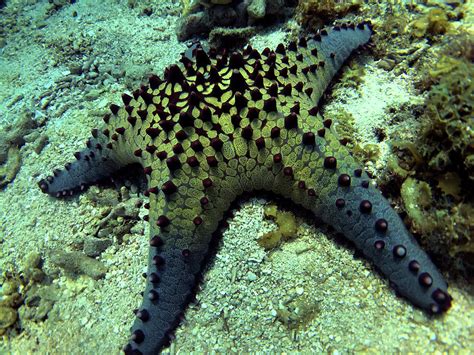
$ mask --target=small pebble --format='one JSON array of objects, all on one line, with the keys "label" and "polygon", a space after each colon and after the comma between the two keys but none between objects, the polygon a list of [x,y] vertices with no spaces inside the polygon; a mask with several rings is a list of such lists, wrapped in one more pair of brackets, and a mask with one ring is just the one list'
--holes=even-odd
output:
[{"label": "small pebble", "polygon": [[250,281],[255,281],[257,278],[256,274],[252,272],[248,272],[247,276],[247,280]]}]

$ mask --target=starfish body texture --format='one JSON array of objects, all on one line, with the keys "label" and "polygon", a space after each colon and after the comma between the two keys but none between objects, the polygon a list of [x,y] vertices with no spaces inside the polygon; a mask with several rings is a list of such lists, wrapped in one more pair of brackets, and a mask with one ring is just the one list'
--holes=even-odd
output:
[{"label": "starfish body texture", "polygon": [[343,25],[320,31],[316,35],[260,52],[249,47],[241,52],[206,52],[197,46],[190,57],[183,55],[181,63],[166,68],[163,79],[152,75],[148,85],[122,97],[123,105],[110,105],[111,114],[104,116],[105,126],[92,131],[92,137],[83,151],[76,153],[76,160],[38,183],[42,191],[57,197],[68,196],[130,164],[141,163],[148,180],[150,240],[146,291],[133,328],[130,342],[124,349],[126,353],[151,354],[158,352],[167,344],[193,294],[193,290],[205,262],[211,238],[232,201],[246,191],[266,190],[289,199],[307,209],[350,239],[389,279],[398,292],[416,305],[432,313],[441,313],[450,307],[450,297],[443,277],[406,229],[402,221],[377,189],[369,183],[370,179],[331,131],[331,120],[321,117],[318,104],[334,76],[353,51],[369,42],[373,31],[369,23]]}]

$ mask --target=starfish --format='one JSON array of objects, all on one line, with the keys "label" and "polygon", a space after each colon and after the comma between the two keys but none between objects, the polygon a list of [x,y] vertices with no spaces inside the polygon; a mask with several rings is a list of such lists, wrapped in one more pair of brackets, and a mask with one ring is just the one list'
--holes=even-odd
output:
[{"label": "starfish", "polygon": [[172,65],[165,70],[164,79],[151,75],[148,84],[130,94],[122,94],[123,105],[112,104],[101,128],[92,130],[92,135],[83,151],[75,153],[76,160],[38,183],[42,191],[56,197],[68,196],[130,164],[140,163],[147,177],[149,202],[150,246],[146,287],[142,304],[137,312],[130,341],[123,351],[133,354],[154,354],[167,345],[191,298],[208,253],[211,238],[232,201],[246,191],[266,190],[291,200],[307,209],[347,237],[389,279],[396,290],[415,305],[435,314],[446,311],[452,302],[441,274],[409,233],[396,213],[332,131],[330,119],[324,119],[320,112],[320,102],[333,78],[353,51],[366,45],[371,40],[372,26],[368,23],[336,26],[318,31],[315,35],[259,52],[249,46],[241,52],[205,51],[197,45],[190,55],[183,54],[180,64]]}]

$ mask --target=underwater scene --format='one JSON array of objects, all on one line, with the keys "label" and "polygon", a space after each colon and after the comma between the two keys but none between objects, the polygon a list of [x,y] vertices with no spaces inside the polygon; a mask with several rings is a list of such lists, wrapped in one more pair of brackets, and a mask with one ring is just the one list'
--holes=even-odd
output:
[{"label": "underwater scene", "polygon": [[471,353],[474,346],[474,7],[473,1],[201,0],[0,0],[0,354],[34,354],[283,353]]}]

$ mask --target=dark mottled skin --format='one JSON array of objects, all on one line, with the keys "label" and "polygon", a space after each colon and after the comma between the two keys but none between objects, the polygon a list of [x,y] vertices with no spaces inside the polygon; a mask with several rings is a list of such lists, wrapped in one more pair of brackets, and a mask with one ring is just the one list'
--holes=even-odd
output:
[{"label": "dark mottled skin", "polygon": [[112,114],[105,117],[105,127],[94,131],[86,149],[76,155],[77,160],[39,183],[41,190],[57,197],[69,195],[129,164],[140,163],[148,178],[151,234],[147,285],[143,301],[132,329],[132,337],[124,352],[151,354],[160,351],[168,342],[188,304],[208,251],[210,239],[231,202],[245,191],[266,190],[290,199],[308,209],[350,239],[389,279],[398,292],[416,305],[432,313],[441,313],[449,308],[451,299],[442,276],[406,229],[398,216],[332,132],[330,120],[325,120],[319,113],[318,103],[336,73],[352,52],[369,41],[372,31],[368,23],[355,26],[343,26],[321,31],[313,37],[259,52],[248,48],[242,53],[206,53],[201,49],[194,50],[193,58],[183,57],[180,65],[171,66],[165,71],[164,80],[152,76],[149,84],[129,95],[123,94],[124,106],[111,105]]}]

